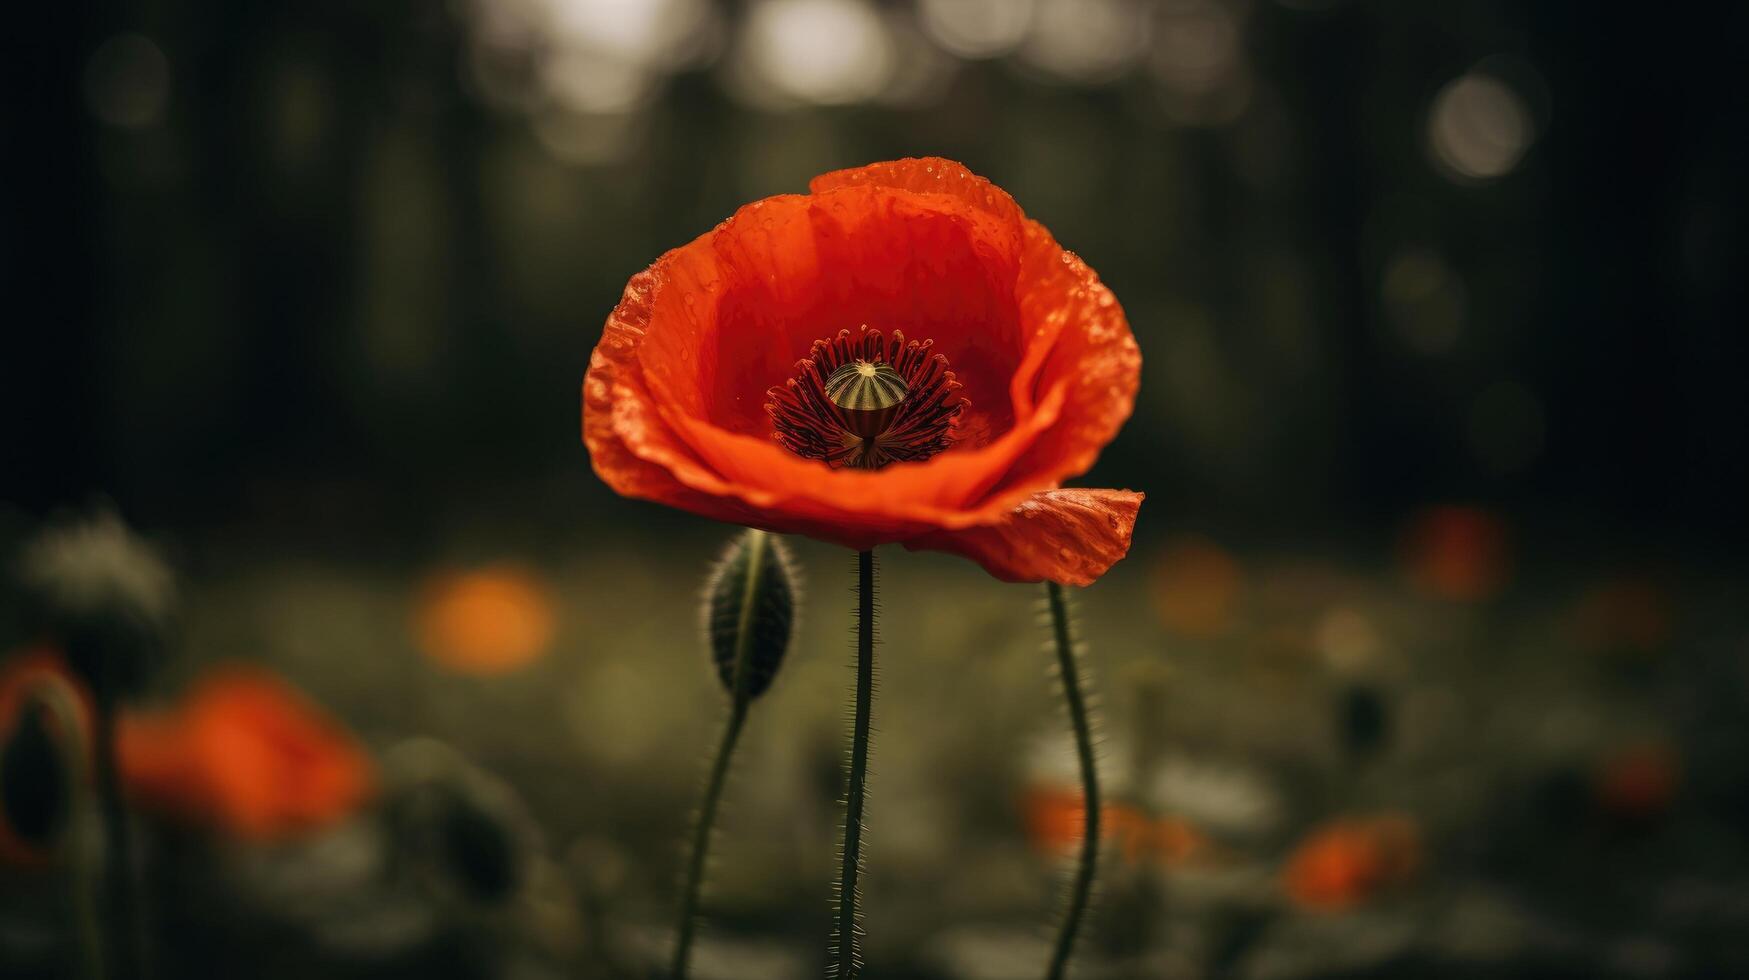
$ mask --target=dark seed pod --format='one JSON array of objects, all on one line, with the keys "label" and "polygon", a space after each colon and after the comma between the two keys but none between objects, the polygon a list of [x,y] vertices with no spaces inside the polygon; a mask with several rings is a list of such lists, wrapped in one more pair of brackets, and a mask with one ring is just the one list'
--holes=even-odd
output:
[{"label": "dark seed pod", "polygon": [[857,360],[838,367],[825,382],[824,389],[827,396],[843,413],[849,429],[865,438],[874,438],[882,434],[895,417],[900,404],[909,394],[908,383],[890,364]]},{"label": "dark seed pod", "polygon": [[71,809],[71,778],[64,753],[58,748],[52,729],[49,709],[34,699],[21,709],[15,726],[0,749],[0,819],[16,839],[34,849],[46,850],[52,847],[66,827]]},{"label": "dark seed pod", "polygon": [[741,664],[739,684],[745,699],[749,701],[767,691],[781,663],[792,635],[796,602],[796,576],[786,548],[777,537],[764,531],[748,530],[735,539],[709,576],[705,596],[705,627],[712,657],[724,687],[732,697],[736,697],[738,660]]}]

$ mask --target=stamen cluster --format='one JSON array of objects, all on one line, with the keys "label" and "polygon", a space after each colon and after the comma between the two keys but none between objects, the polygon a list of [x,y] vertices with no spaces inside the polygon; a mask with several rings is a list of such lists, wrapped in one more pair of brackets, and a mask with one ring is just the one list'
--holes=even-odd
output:
[{"label": "stamen cluster", "polygon": [[896,329],[890,338],[865,324],[855,333],[842,329],[835,337],[815,341],[807,357],[796,362],[796,376],[768,391],[767,410],[773,420],[775,441],[796,454],[832,465],[876,470],[893,462],[926,460],[951,446],[968,403],[944,356],[932,351],[933,341],[909,341]]}]

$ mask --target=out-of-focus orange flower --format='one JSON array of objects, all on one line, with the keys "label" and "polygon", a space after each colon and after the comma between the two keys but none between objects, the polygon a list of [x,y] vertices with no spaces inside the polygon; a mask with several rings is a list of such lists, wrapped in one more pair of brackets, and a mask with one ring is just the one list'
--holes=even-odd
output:
[{"label": "out-of-focus orange flower", "polygon": [[1505,525],[1498,517],[1478,508],[1466,506],[1438,506],[1422,512],[1410,522],[1402,539],[1402,557],[1412,584],[1425,594],[1456,601],[1477,602],[1496,593],[1509,576],[1509,542]]},{"label": "out-of-focus orange flower", "polygon": [[1654,820],[1666,813],[1674,800],[1681,783],[1681,760],[1675,749],[1665,742],[1648,742],[1620,747],[1601,759],[1595,775],[1595,790],[1598,803],[1606,813],[1621,820],[1637,822]]},{"label": "out-of-focus orange flower", "polygon": [[630,281],[593,354],[583,386],[582,433],[597,474],[616,491],[724,521],[831,541],[857,550],[891,542],[966,555],[1003,580],[1088,584],[1126,554],[1142,495],[1125,491],[1060,488],[1063,481],[1085,471],[1133,410],[1141,358],[1125,317],[1109,289],[998,187],[951,161],[930,157],[875,164],[816,177],[807,195],[780,195],[749,204],[715,229],[664,256]]},{"label": "out-of-focus orange flower", "polygon": [[139,803],[253,839],[275,839],[328,825],[355,810],[373,790],[373,766],[354,738],[289,684],[259,669],[232,664],[204,676],[174,711],[123,717],[119,730],[118,762],[127,790]]},{"label": "out-of-focus orange flower", "polygon": [[1583,596],[1574,611],[1573,626],[1579,642],[1588,649],[1599,651],[1617,651],[1641,654],[1655,653],[1669,641],[1672,616],[1668,594],[1654,582],[1646,578],[1628,577],[1604,583]]},{"label": "out-of-focus orange flower", "polygon": [[413,628],[419,649],[434,661],[451,670],[481,675],[507,673],[537,660],[551,648],[557,620],[551,595],[544,583],[528,569],[506,564],[435,575],[421,590],[414,613]]},{"label": "out-of-focus orange flower", "polygon": [[1208,850],[1208,839],[1185,818],[1172,816],[1149,819],[1141,811],[1136,811],[1137,820],[1129,826],[1122,838],[1126,857],[1133,862],[1145,859],[1157,860],[1169,866],[1185,865],[1203,856]]},{"label": "out-of-focus orange flower", "polygon": [[[1204,851],[1206,840],[1185,820],[1169,817],[1156,820],[1136,806],[1109,801],[1103,805],[1101,813],[1101,839],[1118,841],[1125,859],[1133,863],[1155,857],[1169,864],[1181,864]],[[1058,856],[1072,852],[1083,840],[1084,805],[1081,793],[1074,789],[1035,787],[1025,792],[1021,804],[1028,837],[1035,849],[1047,855]]]},{"label": "out-of-focus orange flower", "polygon": [[1171,543],[1162,554],[1156,567],[1154,587],[1155,605],[1162,620],[1168,628],[1185,635],[1202,637],[1217,636],[1229,627],[1241,582],[1240,565],[1230,554],[1212,541],[1197,536]]},{"label": "out-of-focus orange flower", "polygon": [[[69,801],[63,797],[52,801],[41,798],[44,794],[58,795],[68,787],[40,785],[14,785],[12,780],[25,774],[11,772],[14,740],[22,736],[27,704],[41,697],[41,685],[54,685],[64,697],[65,712],[45,714],[46,734],[57,740],[76,740],[87,758],[80,765],[88,764],[93,706],[90,693],[57,652],[37,649],[9,654],[0,665],[0,777],[5,792],[0,793],[0,864],[22,867],[42,867],[50,856],[43,843],[17,825],[21,815],[10,812],[13,805],[64,807]],[[70,732],[59,729],[61,724],[70,721],[79,731]],[[38,758],[18,761],[41,764],[49,760]],[[14,799],[15,793],[39,797],[31,799]],[[57,778],[52,772],[37,774],[50,779]]]},{"label": "out-of-focus orange flower", "polygon": [[1312,830],[1295,848],[1283,869],[1282,884],[1287,896],[1298,905],[1309,910],[1342,910],[1364,902],[1384,888],[1408,879],[1420,863],[1419,835],[1414,821],[1400,813],[1374,816],[1338,818]]},{"label": "out-of-focus orange flower", "polygon": [[70,694],[83,731],[89,732],[92,719],[93,705],[89,691],[68,666],[61,654],[52,650],[36,649],[8,655],[0,665],[0,731],[8,730],[16,722],[20,708],[35,686],[42,683],[56,683]]},{"label": "out-of-focus orange flower", "polygon": [[1031,788],[1023,794],[1021,806],[1028,838],[1036,849],[1049,854],[1067,853],[1080,843],[1083,835],[1084,808],[1081,794],[1075,790],[1051,788]]}]

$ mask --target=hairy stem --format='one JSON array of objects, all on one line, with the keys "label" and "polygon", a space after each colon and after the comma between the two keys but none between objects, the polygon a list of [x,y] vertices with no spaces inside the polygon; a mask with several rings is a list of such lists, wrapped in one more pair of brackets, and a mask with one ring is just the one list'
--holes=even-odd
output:
[{"label": "hairy stem", "polygon": [[678,937],[670,974],[674,980],[682,980],[687,974],[701,887],[712,828],[731,757],[746,715],[745,704],[740,704],[732,711],[721,740],[712,768],[704,799],[694,831],[678,926]]},{"label": "hairy stem", "polygon": [[1101,806],[1088,709],[1082,690],[1071,631],[1067,599],[1061,584],[1047,582],[1047,593],[1063,690],[1075,738],[1083,791],[1084,833],[1079,861],[1069,900],[1047,973],[1048,980],[1061,980],[1065,973],[1081,923],[1086,913],[1097,868],[1100,837]]},{"label": "hairy stem", "polygon": [[59,736],[55,744],[68,794],[68,820],[59,845],[65,857],[69,880],[70,905],[80,952],[80,976],[87,980],[103,980],[103,932],[95,889],[101,875],[96,853],[84,846],[87,831],[96,817],[90,787],[92,777],[87,766],[92,750],[76,695],[64,680],[53,675],[40,682],[27,696],[43,706],[53,717]]},{"label": "hairy stem", "polygon": [[682,980],[687,974],[699,899],[712,830],[733,753],[745,720],[750,699],[748,695],[748,666],[753,637],[753,622],[761,580],[759,572],[768,539],[766,532],[754,531],[748,537],[747,574],[737,623],[736,642],[732,674],[732,707],[709,777],[704,799],[695,826],[678,924],[678,936],[671,969],[672,980]]},{"label": "hairy stem", "polygon": [[98,695],[94,708],[94,783],[104,836],[104,900],[108,939],[106,961],[112,980],[140,980],[145,974],[142,931],[140,926],[131,835],[120,790],[116,759],[116,738],[115,721],[117,706],[113,698]]},{"label": "hairy stem", "polygon": [[858,648],[852,748],[846,796],[846,806],[837,912],[829,975],[837,980],[853,980],[860,970],[857,923],[858,878],[861,868],[861,845],[873,686],[874,610],[874,557],[870,549],[858,553]]}]

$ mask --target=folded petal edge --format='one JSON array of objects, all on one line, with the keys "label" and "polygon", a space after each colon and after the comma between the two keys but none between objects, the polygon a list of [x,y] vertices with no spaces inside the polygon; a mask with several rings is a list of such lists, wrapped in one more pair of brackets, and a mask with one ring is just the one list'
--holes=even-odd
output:
[{"label": "folded petal edge", "polygon": [[1125,490],[1073,488],[1039,492],[993,524],[953,531],[934,532],[902,542],[908,550],[937,550],[971,558],[1000,580],[1014,582],[1052,581],[1062,585],[1085,586],[1094,582],[1127,554],[1144,494]]}]

